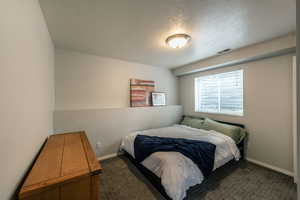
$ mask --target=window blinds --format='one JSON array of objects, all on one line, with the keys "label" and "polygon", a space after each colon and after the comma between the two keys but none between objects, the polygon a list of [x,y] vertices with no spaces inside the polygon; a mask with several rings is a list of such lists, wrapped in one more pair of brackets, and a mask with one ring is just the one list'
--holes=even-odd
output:
[{"label": "window blinds", "polygon": [[239,115],[243,115],[243,70],[238,70],[234,71],[206,76],[199,77],[195,79],[195,99],[195,110],[198,112],[217,113]]}]

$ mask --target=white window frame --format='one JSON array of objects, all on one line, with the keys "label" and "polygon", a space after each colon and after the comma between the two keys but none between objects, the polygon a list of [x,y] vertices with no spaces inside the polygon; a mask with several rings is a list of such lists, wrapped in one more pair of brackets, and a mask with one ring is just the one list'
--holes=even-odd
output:
[{"label": "white window frame", "polygon": [[[245,111],[244,108],[244,98],[244,70],[242,69],[238,69],[234,70],[223,72],[212,74],[205,75],[197,77],[194,79],[194,83],[195,103],[194,102],[195,107],[195,109],[194,107],[195,112],[201,113],[214,114],[221,115],[238,116],[244,116]],[[219,74],[230,72],[232,71],[242,71],[242,94],[243,92],[242,97],[243,97],[242,102],[243,100],[242,106],[243,104],[243,109],[241,113],[233,112],[210,112],[198,110],[199,107],[198,102],[198,88],[197,84],[198,80],[199,79],[205,76],[207,76]],[[221,110],[220,107],[220,103],[219,104],[219,111]],[[220,98],[220,94],[219,97]],[[219,103],[220,101],[219,99]]]}]

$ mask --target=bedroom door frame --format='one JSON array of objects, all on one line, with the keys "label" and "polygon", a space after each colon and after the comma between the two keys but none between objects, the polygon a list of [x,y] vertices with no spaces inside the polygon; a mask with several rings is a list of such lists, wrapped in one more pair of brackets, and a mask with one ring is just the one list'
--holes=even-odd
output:
[{"label": "bedroom door frame", "polygon": [[293,138],[293,162],[294,182],[297,183],[298,177],[298,157],[297,146],[298,144],[297,139],[298,141],[297,132],[297,63],[296,56],[293,56],[292,59],[292,102],[292,116],[293,114],[292,120],[293,126],[292,124]]}]

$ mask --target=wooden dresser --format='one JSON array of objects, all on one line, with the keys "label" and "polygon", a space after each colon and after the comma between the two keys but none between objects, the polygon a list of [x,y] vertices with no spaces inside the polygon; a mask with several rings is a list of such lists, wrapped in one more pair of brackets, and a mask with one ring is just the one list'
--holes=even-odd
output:
[{"label": "wooden dresser", "polygon": [[98,200],[99,178],[99,174],[102,169],[91,146],[85,133],[82,132],[59,134],[50,136],[46,142],[24,183],[19,193],[19,199],[22,200]]}]

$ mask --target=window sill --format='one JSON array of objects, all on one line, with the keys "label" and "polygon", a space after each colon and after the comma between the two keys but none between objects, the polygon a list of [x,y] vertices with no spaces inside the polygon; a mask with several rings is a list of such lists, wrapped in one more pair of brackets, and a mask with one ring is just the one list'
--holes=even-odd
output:
[{"label": "window sill", "polygon": [[211,112],[197,111],[197,110],[194,112],[206,114],[221,115],[229,116],[238,117],[244,117],[244,114],[230,113],[223,113],[215,112]]}]

